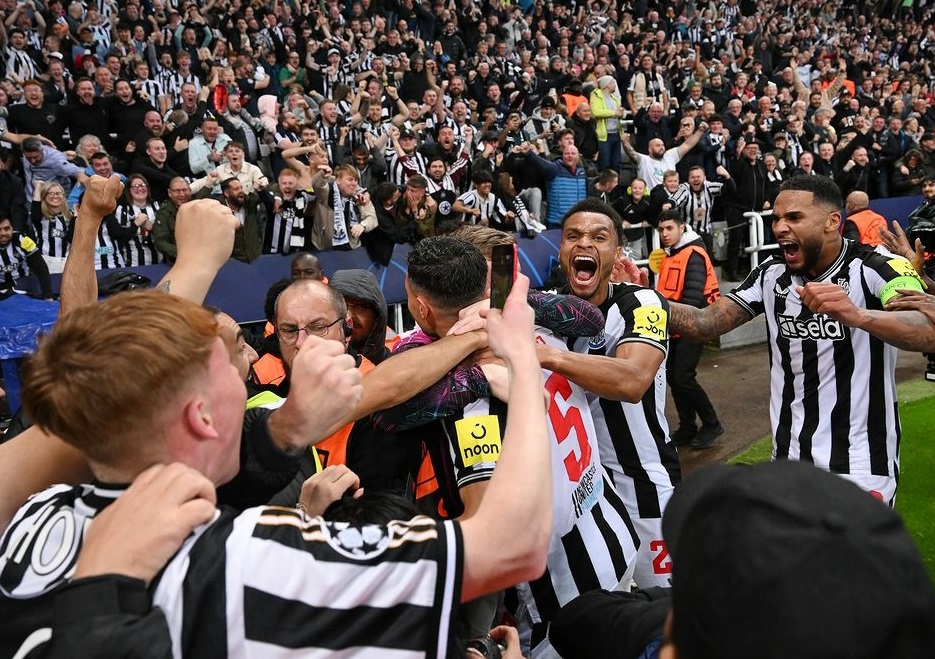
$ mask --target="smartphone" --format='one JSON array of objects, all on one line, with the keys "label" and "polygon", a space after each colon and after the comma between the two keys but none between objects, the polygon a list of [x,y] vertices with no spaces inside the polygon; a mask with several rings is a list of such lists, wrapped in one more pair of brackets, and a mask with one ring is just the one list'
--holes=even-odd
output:
[{"label": "smartphone", "polygon": [[493,247],[491,259],[491,291],[490,300],[491,308],[503,309],[506,299],[509,295],[518,270],[518,253],[516,244],[510,245],[499,245]]}]

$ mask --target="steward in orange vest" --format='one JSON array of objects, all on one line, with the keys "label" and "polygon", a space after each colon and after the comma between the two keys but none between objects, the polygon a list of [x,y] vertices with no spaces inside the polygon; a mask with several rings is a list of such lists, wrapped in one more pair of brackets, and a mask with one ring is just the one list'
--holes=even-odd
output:
[{"label": "steward in orange vest", "polygon": [[879,228],[887,229],[887,223],[885,218],[868,208],[869,198],[865,192],[855,191],[848,195],[846,202],[847,217],[842,226],[842,237],[872,246],[876,246],[884,242],[879,233]]},{"label": "steward in orange vest", "polygon": [[[687,225],[679,212],[670,210],[659,213],[658,228],[661,244],[667,249],[659,270],[657,289],[667,299],[700,308],[705,307],[720,298],[718,281],[702,238]],[[697,380],[696,368],[704,346],[673,335],[670,339],[666,364],[667,379],[679,418],[679,427],[669,435],[676,446],[689,444],[692,449],[703,449],[711,447],[717,438],[724,433],[724,429],[708,396]],[[701,428],[695,425],[696,416],[701,422]]]}]

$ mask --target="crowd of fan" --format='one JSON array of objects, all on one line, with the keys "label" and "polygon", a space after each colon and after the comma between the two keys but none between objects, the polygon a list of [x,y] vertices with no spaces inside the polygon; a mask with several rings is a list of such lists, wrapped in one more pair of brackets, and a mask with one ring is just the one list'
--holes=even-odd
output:
[{"label": "crowd of fan", "polygon": [[935,34],[931,7],[865,2],[728,1],[724,3],[499,2],[391,0],[338,3],[211,1],[205,3],[129,0],[82,3],[1,0],[0,35],[4,75],[0,85],[3,136],[20,146],[0,151],[0,212],[10,216],[15,231],[33,236],[54,272],[68,251],[69,223],[87,175],[119,173],[128,181],[125,200],[101,228],[96,266],[104,268],[172,261],[174,214],[193,196],[221,196],[243,223],[232,256],[250,262],[261,254],[365,247],[374,260],[387,262],[394,244],[429,237],[446,221],[476,223],[533,234],[555,223],[573,203],[592,194],[613,203],[625,218],[634,254],[644,255],[641,238],[662,209],[676,207],[710,247],[713,220],[725,219],[731,231],[727,275],[737,270],[746,212],[768,210],[782,181],[797,172],[832,176],[844,192],[864,191],[872,198],[921,194],[924,180],[935,177],[935,110],[932,105]]}]

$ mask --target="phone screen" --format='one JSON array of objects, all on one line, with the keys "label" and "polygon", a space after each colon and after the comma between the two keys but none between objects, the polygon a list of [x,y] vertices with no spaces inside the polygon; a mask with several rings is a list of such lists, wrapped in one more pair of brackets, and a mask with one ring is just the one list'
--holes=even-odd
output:
[{"label": "phone screen", "polygon": [[491,291],[490,300],[491,308],[503,309],[506,300],[512,288],[518,268],[517,247],[513,245],[499,245],[493,247],[491,259]]}]

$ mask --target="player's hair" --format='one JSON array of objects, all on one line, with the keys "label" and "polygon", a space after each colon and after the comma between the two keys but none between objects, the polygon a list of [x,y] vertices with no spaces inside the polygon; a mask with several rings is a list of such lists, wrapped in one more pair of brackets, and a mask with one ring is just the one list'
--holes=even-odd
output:
[{"label": "player's hair", "polygon": [[411,249],[408,259],[408,278],[410,285],[426,296],[439,311],[448,313],[455,312],[479,300],[484,296],[488,271],[486,259],[477,248],[463,240],[448,236],[439,236],[423,239]]},{"label": "player's hair", "polygon": [[163,417],[180,395],[203,378],[219,329],[214,315],[192,302],[156,290],[124,292],[97,304],[78,308],[61,318],[51,333],[40,340],[39,348],[25,366],[23,398],[25,406],[37,425],[83,452],[90,460],[105,465],[131,465],[146,457],[166,426]]},{"label": "player's hair", "polygon": [[833,207],[836,211],[841,209],[843,205],[841,191],[837,184],[830,178],[822,176],[811,176],[799,174],[790,178],[781,185],[780,191],[800,191],[812,193],[814,202]]},{"label": "player's hair", "polygon": [[494,246],[508,245],[512,245],[516,243],[515,237],[511,234],[494,228],[477,225],[468,225],[464,224],[459,226],[456,230],[448,234],[452,237],[460,239],[474,246],[483,254],[486,259],[490,259],[492,255],[492,250]]},{"label": "player's hair", "polygon": [[561,223],[561,227],[563,230],[567,220],[574,215],[578,213],[592,213],[606,216],[611,223],[614,229],[615,235],[620,245],[626,245],[623,231],[623,220],[617,211],[610,205],[596,197],[590,197],[578,202],[568,210],[562,218]]}]

